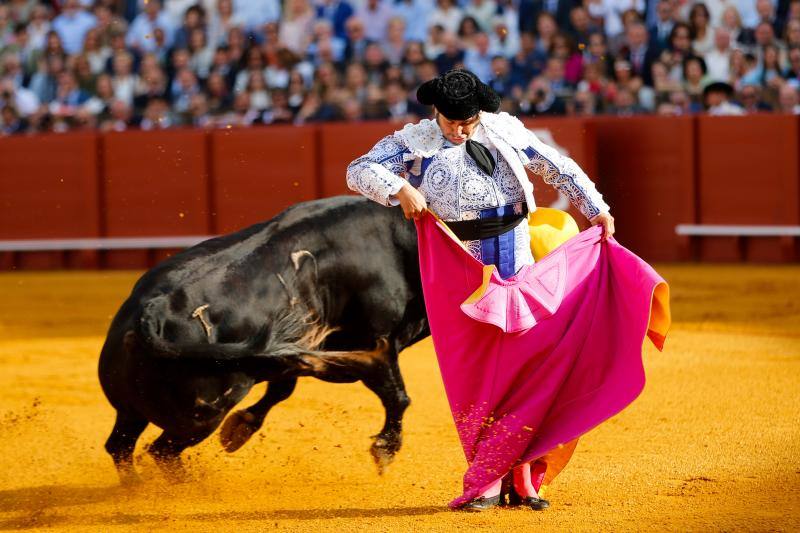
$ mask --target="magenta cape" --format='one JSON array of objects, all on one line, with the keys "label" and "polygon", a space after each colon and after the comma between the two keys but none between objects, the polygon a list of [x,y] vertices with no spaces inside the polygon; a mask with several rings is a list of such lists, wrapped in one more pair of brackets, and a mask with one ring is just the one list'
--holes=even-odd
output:
[{"label": "magenta cape", "polygon": [[426,306],[435,349],[450,406],[469,467],[463,478],[463,494],[449,504],[454,508],[478,496],[482,488],[506,474],[513,466],[538,459],[546,468],[536,484],[547,484],[568,461],[577,438],[630,404],[642,391],[645,379],[642,361],[642,346],[647,334],[660,351],[669,325],[668,287],[664,281],[649,265],[612,239],[601,244],[601,228],[596,226],[576,235],[531,267],[525,267],[513,277],[502,281],[494,266],[485,266],[471,256],[441,221],[428,213],[417,221],[420,266]]}]

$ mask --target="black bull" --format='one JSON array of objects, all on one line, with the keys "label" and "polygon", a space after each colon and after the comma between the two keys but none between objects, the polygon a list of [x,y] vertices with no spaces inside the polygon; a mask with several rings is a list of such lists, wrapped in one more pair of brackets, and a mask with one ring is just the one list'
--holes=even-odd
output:
[{"label": "black bull", "polygon": [[299,376],[311,376],[330,382],[362,382],[380,398],[386,413],[385,424],[370,448],[379,468],[391,461],[401,445],[402,416],[409,403],[398,365],[398,351],[429,335],[420,281],[415,227],[403,218],[401,209],[387,209],[363,198],[340,197],[297,204],[268,221],[226,236],[205,241],[162,262],[141,277],[113,320],[100,357],[99,374],[103,390],[118,414],[106,446],[124,483],[138,479],[131,457],[138,438],[150,422],[164,431],[147,449],[168,476],[182,478],[181,451],[206,439],[256,383],[269,381],[266,393],[258,402],[227,417],[220,433],[223,446],[230,452],[240,448],[261,426],[269,408],[290,396]]}]

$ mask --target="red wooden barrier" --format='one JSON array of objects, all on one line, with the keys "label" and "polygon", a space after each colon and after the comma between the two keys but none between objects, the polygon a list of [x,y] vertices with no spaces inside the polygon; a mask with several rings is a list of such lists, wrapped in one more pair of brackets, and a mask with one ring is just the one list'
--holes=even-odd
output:
[{"label": "red wooden barrier", "polygon": [[618,240],[624,245],[648,260],[669,261],[681,259],[681,242],[675,234],[675,226],[680,223],[691,223],[695,222],[694,168],[695,152],[693,119],[688,117],[635,117],[629,118],[599,117],[593,120],[597,128],[597,144],[601,189],[615,219]]},{"label": "red wooden barrier", "polygon": [[[798,159],[798,118],[790,115],[759,115],[744,117],[698,117],[698,144],[703,148],[698,152],[700,223],[708,224],[800,225],[800,197]],[[746,258],[757,261],[782,261],[792,256],[793,241],[789,239],[771,238],[749,238],[745,249],[735,238],[706,238],[702,241],[701,258],[711,260],[741,260],[740,251],[746,250]]]},{"label": "red wooden barrier", "polygon": [[[206,132],[197,128],[160,131],[135,131],[106,134],[103,138],[103,200],[105,236],[116,237],[171,235],[204,235],[210,232],[208,207],[209,203]],[[106,253],[106,265],[115,268],[141,268],[156,261],[156,255],[145,251],[114,251]]]},{"label": "red wooden barrier", "polygon": [[[284,126],[212,131],[184,130],[98,134],[82,133],[0,138],[0,239],[146,236],[226,233],[270,217],[293,203],[346,192],[345,165],[402,125],[382,122],[298,127]],[[800,225],[800,126],[796,117],[768,115],[737,118],[598,117],[591,119],[533,119],[527,126],[546,131],[583,167],[607,199],[617,219],[619,241],[650,260],[683,260],[682,242],[674,233],[677,223]],[[0,254],[0,269],[29,268],[96,267],[96,252],[47,253]],[[796,257],[796,241],[789,239],[749,238],[748,260],[788,260]],[[168,254],[162,251],[116,251],[103,254],[101,266],[143,268]],[[703,259],[738,259],[734,239],[701,238]],[[556,199],[550,187],[536,183],[537,201],[544,206]]]},{"label": "red wooden barrier", "polygon": [[213,231],[217,233],[227,233],[270,218],[290,205],[319,197],[316,175],[317,138],[315,129],[310,127],[276,126],[243,129],[219,130],[211,133],[212,198]]},{"label": "red wooden barrier", "polygon": [[[596,133],[594,124],[583,119],[575,118],[538,118],[524,120],[527,127],[540,135],[541,140],[549,144],[553,144],[547,136],[539,134],[543,131],[549,134],[557,147],[562,150],[578,164],[596,184],[599,190],[603,191],[602,183],[599,182],[597,153],[596,152]],[[535,178],[534,183],[535,198],[538,206],[552,206],[559,198],[558,192],[554,188]],[[588,227],[589,223],[577,209],[570,205],[568,211],[578,223],[582,229]]]},{"label": "red wooden barrier", "polygon": [[[0,239],[64,238],[95,237],[100,235],[100,220],[98,210],[98,136],[93,133],[75,133],[68,135],[52,134],[33,137],[10,137],[0,140]],[[21,254],[0,253],[0,268],[52,268],[96,266],[94,253],[37,252]]]},{"label": "red wooden barrier", "polygon": [[365,122],[357,124],[327,124],[319,126],[320,144],[319,160],[320,184],[320,197],[328,197],[343,194],[353,194],[346,185],[346,168],[351,161],[365,154],[382,138],[401,128],[404,124],[384,122]]}]

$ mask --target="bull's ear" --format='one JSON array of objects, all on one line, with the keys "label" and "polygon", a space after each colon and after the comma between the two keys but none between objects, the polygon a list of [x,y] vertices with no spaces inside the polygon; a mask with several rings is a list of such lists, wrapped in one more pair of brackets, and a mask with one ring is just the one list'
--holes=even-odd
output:
[{"label": "bull's ear", "polygon": [[315,257],[310,251],[306,250],[298,250],[291,253],[290,257],[296,272],[299,271],[300,267],[301,267],[305,257],[310,257],[314,263],[315,274],[318,274],[317,262]]}]

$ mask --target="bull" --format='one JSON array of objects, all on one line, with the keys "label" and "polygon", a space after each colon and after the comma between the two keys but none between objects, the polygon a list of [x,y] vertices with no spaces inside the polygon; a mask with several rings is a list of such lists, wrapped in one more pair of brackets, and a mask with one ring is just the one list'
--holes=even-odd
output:
[{"label": "bull", "polygon": [[[361,381],[379,397],[385,410],[385,423],[370,447],[379,470],[390,462],[402,445],[402,415],[410,403],[398,365],[398,352],[429,334],[419,272],[415,227],[396,209],[387,209],[361,197],[338,197],[297,204],[266,222],[198,244],[167,259],[141,276],[113,319],[99,359],[99,376],[103,391],[116,412],[116,420],[105,447],[114,462],[123,485],[139,480],[132,457],[138,439],[149,423],[164,430],[147,449],[169,479],[180,480],[187,476],[179,455],[187,448],[203,441],[221,425],[220,439],[228,453],[240,448],[261,427],[270,408],[291,396],[299,377],[308,376],[335,383]],[[252,406],[230,413],[255,384],[268,381],[266,393]]]}]

